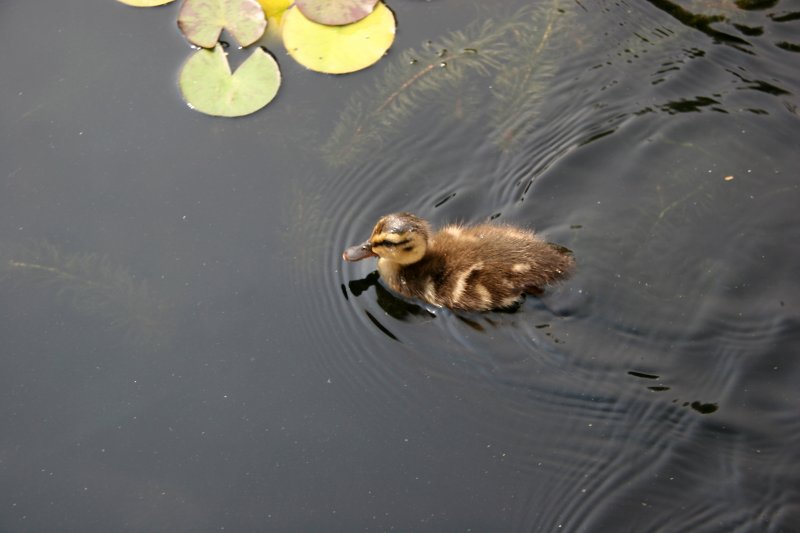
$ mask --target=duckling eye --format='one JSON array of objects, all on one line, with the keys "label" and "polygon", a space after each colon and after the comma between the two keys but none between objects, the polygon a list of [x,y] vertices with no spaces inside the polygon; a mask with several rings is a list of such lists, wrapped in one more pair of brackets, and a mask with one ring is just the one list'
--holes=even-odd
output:
[{"label": "duckling eye", "polygon": [[400,241],[396,242],[386,240],[375,243],[373,243],[372,247],[382,247],[380,246],[391,248],[409,243],[411,239],[405,239]]}]

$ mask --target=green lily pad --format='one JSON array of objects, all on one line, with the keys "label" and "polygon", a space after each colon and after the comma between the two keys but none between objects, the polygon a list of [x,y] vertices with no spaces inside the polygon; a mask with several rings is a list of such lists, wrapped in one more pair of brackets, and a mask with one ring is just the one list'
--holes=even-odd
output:
[{"label": "green lily pad", "polygon": [[175,0],[116,0],[119,2],[130,6],[139,7],[151,7],[163,5],[170,3]]},{"label": "green lily pad", "polygon": [[185,63],[180,73],[179,84],[184,100],[193,108],[205,114],[228,117],[241,116],[255,112],[269,103],[277,93],[281,80],[279,67],[273,57],[260,48],[256,48],[232,75],[223,47],[218,44],[211,50],[198,50]]},{"label": "green lily pad", "polygon": [[196,45],[206,48],[211,48],[215,46],[224,27],[243,47],[250,45],[262,36],[267,24],[263,9],[257,0],[185,0],[178,15],[178,24],[180,29],[189,41]]},{"label": "green lily pad", "polygon": [[377,62],[386,52],[394,41],[396,25],[393,13],[380,1],[370,15],[355,23],[342,26],[322,25],[307,19],[295,5],[285,13],[283,21],[283,41],[288,53],[297,61],[311,70],[325,73],[338,74],[353,72],[363,69]]},{"label": "green lily pad", "polygon": [[362,19],[373,12],[377,0],[296,0],[295,4],[305,17],[312,21],[326,25],[342,25],[354,23]]}]

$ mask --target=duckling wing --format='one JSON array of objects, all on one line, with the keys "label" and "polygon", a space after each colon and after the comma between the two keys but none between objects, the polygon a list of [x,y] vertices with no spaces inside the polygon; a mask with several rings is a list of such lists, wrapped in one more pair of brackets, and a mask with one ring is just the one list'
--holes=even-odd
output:
[{"label": "duckling wing", "polygon": [[435,292],[444,305],[455,308],[481,310],[513,306],[524,292],[532,292],[564,276],[572,268],[573,260],[536,236],[533,232],[505,226],[484,225],[470,228],[448,228],[437,234],[431,247],[431,253],[441,255],[441,276],[433,279]]}]

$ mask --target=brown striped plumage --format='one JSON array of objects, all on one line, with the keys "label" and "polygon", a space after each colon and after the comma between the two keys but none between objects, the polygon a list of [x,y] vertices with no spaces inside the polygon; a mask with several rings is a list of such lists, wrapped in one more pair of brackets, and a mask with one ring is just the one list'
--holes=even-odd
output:
[{"label": "brown striped plumage", "polygon": [[545,286],[567,276],[575,264],[572,257],[537,237],[533,232],[506,225],[485,224],[474,226],[447,226],[435,234],[431,234],[427,221],[408,213],[396,213],[381,218],[376,225],[369,240],[362,244],[347,249],[343,254],[344,260],[355,261],[375,255],[379,256],[378,271],[389,287],[404,296],[423,300],[435,305],[464,310],[481,311],[511,307],[519,301],[523,293],[533,293]]}]

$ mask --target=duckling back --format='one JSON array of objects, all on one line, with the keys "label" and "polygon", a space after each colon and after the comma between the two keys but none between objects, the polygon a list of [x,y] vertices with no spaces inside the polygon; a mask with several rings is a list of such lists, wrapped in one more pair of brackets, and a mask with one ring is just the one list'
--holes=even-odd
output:
[{"label": "duckling back", "polygon": [[510,226],[485,224],[471,227],[447,226],[431,237],[426,254],[420,261],[409,265],[394,265],[385,272],[379,267],[381,274],[392,289],[406,296],[421,299],[436,305],[457,309],[481,311],[510,307],[516,304],[524,293],[536,292],[543,287],[566,277],[574,266],[573,258],[540,239],[532,232]]}]

